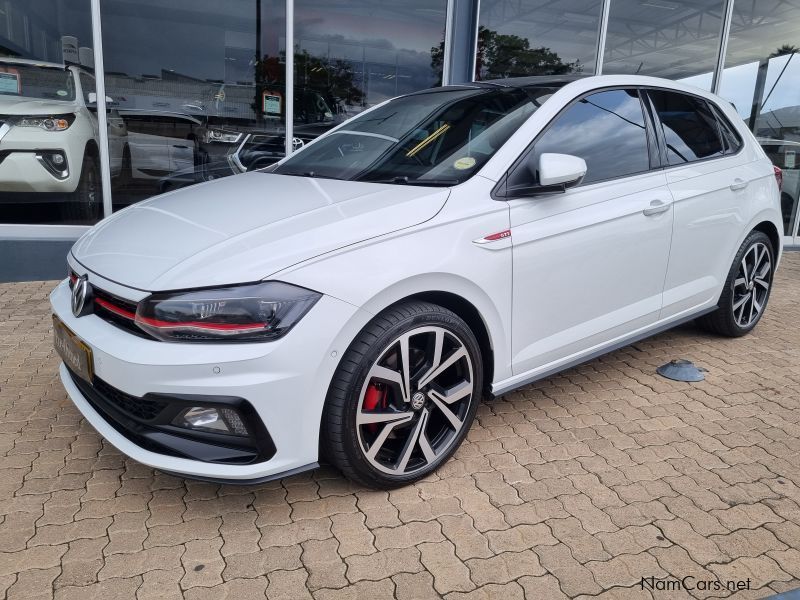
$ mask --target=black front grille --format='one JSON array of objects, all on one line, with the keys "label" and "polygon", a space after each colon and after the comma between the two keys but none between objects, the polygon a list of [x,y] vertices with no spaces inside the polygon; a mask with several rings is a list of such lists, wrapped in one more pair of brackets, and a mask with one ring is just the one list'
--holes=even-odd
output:
[{"label": "black front grille", "polygon": [[93,380],[93,386],[97,392],[103,396],[105,400],[127,415],[145,421],[151,421],[157,418],[166,407],[167,403],[134,396],[125,393],[112,386],[96,376]]},{"label": "black front grille", "polygon": [[124,299],[100,289],[93,287],[93,292],[95,296],[107,301],[130,313],[135,314],[137,307],[137,303]]}]

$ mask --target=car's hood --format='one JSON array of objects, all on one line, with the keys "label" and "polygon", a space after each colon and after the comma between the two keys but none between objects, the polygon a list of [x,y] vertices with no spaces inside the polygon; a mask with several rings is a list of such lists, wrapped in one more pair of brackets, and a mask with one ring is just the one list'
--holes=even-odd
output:
[{"label": "car's hood", "polygon": [[75,111],[78,106],[76,102],[51,100],[39,100],[15,96],[10,96],[0,95],[0,115],[29,116],[46,116],[63,114]]},{"label": "car's hood", "polygon": [[432,218],[442,207],[449,193],[446,189],[308,178],[252,172],[186,188],[134,205],[101,222],[82,237],[72,249],[73,257],[91,271],[127,286],[150,291],[190,288],[260,280],[291,265],[354,243],[418,224]]}]

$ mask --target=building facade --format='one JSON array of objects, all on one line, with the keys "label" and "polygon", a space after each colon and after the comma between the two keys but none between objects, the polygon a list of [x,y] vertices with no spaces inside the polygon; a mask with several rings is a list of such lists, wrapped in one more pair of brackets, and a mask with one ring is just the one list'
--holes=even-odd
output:
[{"label": "building facade", "polygon": [[715,92],[732,102],[775,164],[783,170],[782,206],[786,244],[799,244],[800,137],[800,6],[787,0],[405,0],[93,0],[0,0],[0,281],[61,277],[67,248],[92,223],[120,209],[164,192],[267,166],[354,114],[393,96],[443,84],[529,75],[635,73],[680,80]]}]

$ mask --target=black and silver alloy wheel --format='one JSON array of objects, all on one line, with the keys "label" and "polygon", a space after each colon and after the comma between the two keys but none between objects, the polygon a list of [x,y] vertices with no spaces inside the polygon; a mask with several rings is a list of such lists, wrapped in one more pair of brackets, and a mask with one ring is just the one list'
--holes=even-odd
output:
[{"label": "black and silver alloy wheel", "polygon": [[764,243],[758,242],[749,247],[740,262],[739,270],[733,284],[733,302],[732,307],[734,320],[741,327],[746,327],[758,319],[764,308],[771,284],[772,270],[772,265],[768,248]]},{"label": "black and silver alloy wheel", "polygon": [[473,365],[463,342],[453,333],[439,326],[427,326],[413,329],[392,342],[374,363],[363,383],[356,420],[359,442],[365,457],[375,469],[394,475],[410,474],[434,463],[458,437],[474,397]]},{"label": "black and silver alloy wheel", "polygon": [[483,370],[479,345],[473,333],[464,321],[448,309],[424,301],[409,301],[392,306],[373,319],[361,332],[346,351],[332,380],[323,414],[321,436],[323,454],[348,477],[369,487],[392,488],[418,480],[436,469],[450,457],[463,440],[474,418],[481,395]]},{"label": "black and silver alloy wheel", "polygon": [[753,329],[763,315],[770,295],[775,265],[773,245],[768,236],[760,231],[752,231],[741,246],[733,262],[720,297],[717,310],[699,319],[699,323],[712,332],[733,337],[744,335]]}]

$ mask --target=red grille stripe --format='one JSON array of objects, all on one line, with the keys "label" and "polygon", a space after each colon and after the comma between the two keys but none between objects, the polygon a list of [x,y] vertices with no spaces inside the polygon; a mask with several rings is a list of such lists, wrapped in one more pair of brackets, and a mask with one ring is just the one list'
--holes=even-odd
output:
[{"label": "red grille stripe", "polygon": [[135,313],[131,312],[112,303],[104,299],[95,296],[94,302],[102,307],[107,310],[125,318],[132,320],[135,318]]}]

